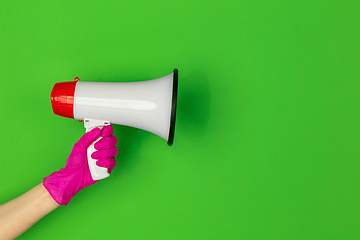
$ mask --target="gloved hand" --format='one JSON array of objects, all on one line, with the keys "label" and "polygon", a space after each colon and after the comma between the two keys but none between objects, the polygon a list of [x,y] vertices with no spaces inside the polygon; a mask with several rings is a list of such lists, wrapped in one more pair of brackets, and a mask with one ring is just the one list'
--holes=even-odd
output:
[{"label": "gloved hand", "polygon": [[117,139],[113,134],[113,129],[111,125],[102,127],[101,131],[99,128],[95,128],[84,134],[74,146],[68,159],[67,158],[66,166],[58,171],[51,174],[43,179],[43,184],[51,196],[58,204],[66,206],[75,194],[77,194],[80,190],[97,182],[92,179],[88,164],[87,155],[87,148],[95,141],[101,136],[104,137],[94,145],[96,150],[91,157],[95,159],[100,159],[95,163],[99,166],[108,168],[110,174],[116,163],[115,157],[118,151],[116,147]]}]

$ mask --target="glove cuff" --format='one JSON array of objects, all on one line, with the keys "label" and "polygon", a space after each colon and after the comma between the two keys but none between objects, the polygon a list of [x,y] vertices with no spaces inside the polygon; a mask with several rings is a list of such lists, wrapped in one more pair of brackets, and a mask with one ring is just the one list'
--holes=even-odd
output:
[{"label": "glove cuff", "polygon": [[77,172],[69,171],[65,168],[51,174],[43,179],[43,184],[45,188],[56,202],[61,205],[67,206],[71,199],[82,189],[80,184],[73,184],[77,182]]}]

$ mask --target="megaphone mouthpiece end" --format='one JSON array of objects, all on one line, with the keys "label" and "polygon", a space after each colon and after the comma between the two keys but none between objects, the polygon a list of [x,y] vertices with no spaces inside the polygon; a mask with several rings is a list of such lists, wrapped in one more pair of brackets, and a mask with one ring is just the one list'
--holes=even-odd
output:
[{"label": "megaphone mouthpiece end", "polygon": [[52,107],[54,114],[65,117],[70,118],[74,118],[73,110],[74,100],[74,95],[76,84],[76,82],[59,82],[61,83],[56,83],[53,88],[50,96],[51,100]]}]

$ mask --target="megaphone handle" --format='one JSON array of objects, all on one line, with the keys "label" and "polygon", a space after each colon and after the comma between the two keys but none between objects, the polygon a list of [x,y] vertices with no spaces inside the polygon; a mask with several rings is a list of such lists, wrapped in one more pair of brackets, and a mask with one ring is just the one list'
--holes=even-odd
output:
[{"label": "megaphone handle", "polygon": [[91,154],[95,152],[97,150],[94,148],[94,144],[99,141],[103,137],[99,137],[96,141],[91,144],[87,150],[88,163],[91,175],[93,180],[100,180],[108,177],[111,175],[108,173],[108,169],[103,167],[97,166],[96,163],[98,160],[91,158]]},{"label": "megaphone handle", "polygon": [[[97,167],[96,163],[98,160],[92,158],[91,156],[96,150],[94,147],[95,143],[102,139],[102,137],[99,137],[98,139],[91,144],[87,150],[87,153],[88,163],[91,175],[93,180],[100,180],[109,177],[110,175],[107,168],[98,166]],[[97,127],[101,129],[106,125],[110,125],[110,122],[106,121],[101,121],[100,125],[98,120],[94,120],[86,119],[84,124],[87,132],[94,128],[95,127]]]}]

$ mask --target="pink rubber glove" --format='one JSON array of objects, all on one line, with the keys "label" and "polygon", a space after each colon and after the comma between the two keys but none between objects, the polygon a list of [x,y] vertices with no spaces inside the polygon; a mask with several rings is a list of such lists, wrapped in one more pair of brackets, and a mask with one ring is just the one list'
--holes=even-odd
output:
[{"label": "pink rubber glove", "polygon": [[110,174],[116,163],[115,157],[118,151],[116,147],[117,139],[113,134],[113,129],[111,125],[108,126],[104,126],[101,131],[98,127],[83,135],[79,141],[74,146],[68,159],[67,158],[66,166],[58,171],[51,174],[43,179],[43,184],[44,186],[52,197],[58,204],[66,206],[72,198],[75,195],[82,189],[91,185],[97,182],[92,179],[88,164],[87,155],[87,148],[101,135],[103,138],[94,145],[96,150],[91,157],[95,159],[100,159],[95,163],[99,166],[108,168]]}]

